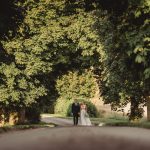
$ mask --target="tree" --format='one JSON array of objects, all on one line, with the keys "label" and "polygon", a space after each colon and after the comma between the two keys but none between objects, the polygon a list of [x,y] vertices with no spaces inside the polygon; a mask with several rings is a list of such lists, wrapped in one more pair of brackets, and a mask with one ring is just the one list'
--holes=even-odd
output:
[{"label": "tree", "polygon": [[[22,106],[27,107],[35,103],[42,103],[39,99],[46,98],[50,98],[52,94],[50,90],[50,83],[53,83],[53,88],[55,83],[55,79],[61,74],[69,70],[76,69],[80,67],[84,69],[90,67],[91,65],[98,64],[97,61],[95,64],[95,55],[97,60],[99,59],[97,56],[99,51],[102,47],[94,30],[91,30],[95,19],[91,11],[85,11],[84,8],[79,5],[85,2],[77,2],[69,3],[65,0],[52,2],[52,0],[44,1],[45,0],[35,1],[27,0],[23,2],[18,2],[17,5],[23,11],[24,19],[17,29],[15,36],[8,36],[6,40],[3,41],[3,46],[5,53],[11,57],[10,65],[2,64],[1,69],[1,75],[2,79],[1,86],[1,101],[4,105],[8,104],[8,107],[12,105],[17,108]],[[65,69],[60,69],[59,66],[66,66]],[[45,79],[45,77],[49,77],[49,79]]]},{"label": "tree", "polygon": [[86,71],[79,73],[81,72],[69,72],[68,74],[61,76],[61,78],[56,81],[56,87],[60,96],[61,97],[65,98],[70,99],[77,97],[82,98],[89,98],[87,99],[94,97],[96,90],[96,81],[94,77],[94,75],[91,71],[85,70]]},{"label": "tree", "polygon": [[[103,34],[105,32],[99,31],[99,32],[105,36],[103,42],[105,46],[104,50],[105,54],[103,58],[103,71],[101,75],[102,77],[102,81],[103,93],[106,103],[110,103],[114,106],[123,106],[130,102],[131,102],[131,111],[129,115],[131,120],[137,117],[141,117],[143,112],[141,104],[145,105],[145,93],[147,92],[146,88],[148,89],[149,82],[149,78],[148,74],[146,70],[149,65],[149,61],[146,57],[149,55],[148,48],[149,42],[147,41],[149,36],[149,23],[148,19],[149,9],[149,2],[145,0],[136,2],[134,1],[122,1],[121,4],[116,2],[114,7],[109,8],[106,4],[104,8],[108,10],[109,16],[108,21],[109,19],[109,24],[105,30],[107,34]],[[123,7],[125,9],[119,9]]]},{"label": "tree", "polygon": [[[141,117],[142,114],[141,105],[146,103],[145,97],[148,96],[150,72],[149,71],[149,21],[148,17],[149,13],[149,1],[147,0],[130,1],[124,0],[103,0],[99,1],[95,0],[83,0],[79,1],[69,0],[46,0],[25,0],[20,2],[15,1],[7,2],[13,6],[13,17],[15,20],[10,26],[5,28],[7,34],[3,33],[3,41],[1,45],[3,51],[0,59],[1,63],[0,80],[1,105],[3,106],[17,109],[21,107],[30,107],[43,106],[48,103],[52,103],[59,95],[55,85],[59,81],[61,82],[65,80],[56,80],[60,77],[67,79],[72,75],[66,76],[66,72],[84,72],[87,69],[93,68],[93,71],[97,76],[100,81],[100,88],[102,88],[103,92],[102,94],[106,103],[110,103],[114,108],[124,106],[130,101],[132,105],[130,118]],[[1,31],[6,26],[2,25]],[[82,95],[83,91],[78,91]],[[92,84],[91,80],[88,85]],[[87,96],[87,88],[85,92]],[[15,15],[21,12],[20,15]],[[7,18],[6,22],[10,20]],[[79,77],[77,73],[75,76]]]}]

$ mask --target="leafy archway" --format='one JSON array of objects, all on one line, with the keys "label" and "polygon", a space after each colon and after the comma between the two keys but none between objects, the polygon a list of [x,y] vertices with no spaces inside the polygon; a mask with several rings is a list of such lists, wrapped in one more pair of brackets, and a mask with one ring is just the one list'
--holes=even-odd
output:
[{"label": "leafy archway", "polygon": [[[92,72],[98,76],[99,86],[102,90],[105,103],[110,103],[114,108],[126,105],[126,103],[130,102],[134,105],[131,110],[139,109],[139,105],[146,102],[145,97],[149,96],[149,82],[150,77],[149,64],[149,21],[148,17],[150,4],[148,0],[129,1],[123,0],[92,1],[88,0],[75,1],[69,0],[45,0],[24,0],[26,1],[16,3],[17,8],[22,11],[23,19],[20,20],[18,28],[14,32],[10,32],[2,43],[3,50],[5,51],[5,61],[1,60],[0,71],[0,103],[3,108],[8,107],[13,109],[32,107],[36,103],[38,107],[46,103],[50,103],[58,97],[58,92],[55,87],[56,81],[60,76],[64,75],[69,71],[73,72],[77,71],[82,72],[86,69],[88,70],[92,68]],[[138,116],[132,111],[130,118]],[[21,18],[17,16],[16,18]]]}]

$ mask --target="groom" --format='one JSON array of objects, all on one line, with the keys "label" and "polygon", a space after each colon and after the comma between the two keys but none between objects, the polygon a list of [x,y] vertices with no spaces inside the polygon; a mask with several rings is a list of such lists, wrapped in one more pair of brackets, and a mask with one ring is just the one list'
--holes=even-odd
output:
[{"label": "groom", "polygon": [[78,119],[80,112],[80,106],[76,99],[75,99],[73,104],[72,105],[72,109],[73,119],[74,125],[78,125]]}]

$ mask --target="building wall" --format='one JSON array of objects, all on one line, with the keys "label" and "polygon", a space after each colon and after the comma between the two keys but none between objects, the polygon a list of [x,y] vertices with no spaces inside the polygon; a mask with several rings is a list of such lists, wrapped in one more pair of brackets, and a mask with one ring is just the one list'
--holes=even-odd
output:
[{"label": "building wall", "polygon": [[[113,111],[112,112],[111,107],[108,103],[107,105],[105,104],[104,103],[102,99],[102,97],[100,97],[100,91],[98,86],[97,84],[97,89],[94,97],[92,99],[91,97],[91,102],[95,105],[98,110],[98,111],[103,112],[107,113],[105,114],[111,113],[115,113],[113,112],[118,113],[116,112],[118,111]],[[129,112],[130,108],[130,102],[124,109],[123,107],[124,111],[124,114],[127,114]],[[147,117],[147,107],[144,107],[144,117]],[[121,113],[121,112],[117,112],[119,113]],[[123,116],[123,111],[122,114]]]}]

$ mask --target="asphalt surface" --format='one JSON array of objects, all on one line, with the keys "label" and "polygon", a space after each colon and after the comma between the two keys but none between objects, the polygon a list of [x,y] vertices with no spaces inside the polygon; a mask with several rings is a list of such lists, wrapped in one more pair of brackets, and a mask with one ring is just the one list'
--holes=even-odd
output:
[{"label": "asphalt surface", "polygon": [[[53,117],[49,115],[42,115],[41,121],[48,123],[53,123],[57,125],[58,126],[65,127],[74,125],[73,124],[73,120],[69,119],[71,120],[62,118]],[[80,124],[80,118],[79,120],[79,126]]]},{"label": "asphalt surface", "polygon": [[[52,128],[33,129],[21,131],[15,131],[2,134],[0,134],[0,150],[150,150],[150,130],[146,129],[126,127],[90,127],[72,126],[72,121],[71,120],[60,120],[60,123],[57,117],[57,122],[61,124],[62,121],[64,126],[60,126]],[[65,122],[69,122],[66,126]]]},{"label": "asphalt surface", "polygon": [[5,134],[1,134],[0,137],[0,150],[85,150],[139,150],[150,150],[150,131],[145,129],[134,128],[118,127],[58,127],[54,128],[50,128],[36,129],[23,131],[11,132]]}]

